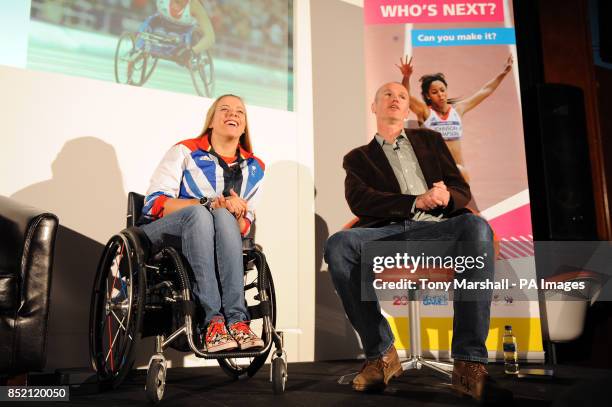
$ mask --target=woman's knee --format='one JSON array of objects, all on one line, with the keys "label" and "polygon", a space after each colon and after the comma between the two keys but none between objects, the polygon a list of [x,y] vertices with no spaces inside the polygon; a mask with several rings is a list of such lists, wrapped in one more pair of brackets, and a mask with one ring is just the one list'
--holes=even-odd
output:
[{"label": "woman's knee", "polygon": [[213,219],[210,211],[203,206],[199,205],[193,205],[185,208],[181,209],[182,221],[184,226],[191,229],[195,228],[200,229],[207,232],[213,232]]},{"label": "woman's knee", "polygon": [[232,233],[237,231],[239,233],[237,220],[231,212],[225,208],[217,208],[212,211],[212,215],[214,219],[215,227],[216,231],[228,232]]},{"label": "woman's knee", "polygon": [[212,211],[212,214],[215,219],[215,222],[222,221],[236,220],[234,216],[228,209],[224,208],[217,208]]}]

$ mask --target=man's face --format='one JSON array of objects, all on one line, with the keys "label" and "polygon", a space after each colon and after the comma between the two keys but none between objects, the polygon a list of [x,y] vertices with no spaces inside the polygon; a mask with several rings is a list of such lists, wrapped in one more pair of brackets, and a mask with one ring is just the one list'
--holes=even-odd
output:
[{"label": "man's face", "polygon": [[371,106],[372,112],[376,115],[377,119],[395,119],[403,121],[403,120],[407,119],[409,112],[409,95],[407,89],[399,83],[392,82],[384,85],[377,91],[375,99]]}]

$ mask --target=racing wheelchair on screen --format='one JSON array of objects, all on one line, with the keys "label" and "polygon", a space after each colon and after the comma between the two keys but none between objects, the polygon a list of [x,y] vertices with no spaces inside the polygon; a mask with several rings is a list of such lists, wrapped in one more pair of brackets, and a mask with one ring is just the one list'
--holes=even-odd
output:
[{"label": "racing wheelchair on screen", "polygon": [[[154,14],[144,21],[137,32],[124,32],[119,38],[115,52],[114,67],[115,79],[117,83],[127,84],[135,86],[143,86],[149,79],[157,66],[158,60],[162,59],[178,63],[176,53],[180,46],[197,44],[202,35],[199,29],[194,26],[186,28],[165,20],[163,27],[154,28],[154,22],[159,21],[163,18],[158,14]],[[215,76],[213,59],[211,54],[208,50],[191,59],[186,63],[194,88],[199,96],[212,97],[214,93]]]},{"label": "racing wheelchair on screen", "polygon": [[283,334],[275,330],[276,316],[275,292],[272,276],[261,248],[250,239],[243,239],[243,261],[245,272],[245,299],[251,319],[251,327],[264,341],[264,348],[256,351],[207,352],[200,350],[201,340],[195,321],[201,319],[203,311],[190,291],[192,273],[188,263],[176,247],[180,247],[179,238],[170,235],[161,248],[151,247],[148,239],[140,229],[134,225],[142,210],[144,199],[142,195],[130,192],[128,197],[127,228],[110,238],[102,254],[94,282],[90,311],[89,334],[91,362],[100,382],[111,388],[118,387],[132,367],[134,360],[134,351],[142,337],[155,336],[155,348],[148,365],[145,389],[148,398],[155,403],[162,399],[165,387],[166,363],[163,352],[168,346],[183,352],[193,352],[197,357],[217,360],[224,372],[234,379],[253,376],[264,364],[274,343],[275,349],[272,356],[270,377],[274,393],[283,393],[287,378],[286,354],[283,349]]}]

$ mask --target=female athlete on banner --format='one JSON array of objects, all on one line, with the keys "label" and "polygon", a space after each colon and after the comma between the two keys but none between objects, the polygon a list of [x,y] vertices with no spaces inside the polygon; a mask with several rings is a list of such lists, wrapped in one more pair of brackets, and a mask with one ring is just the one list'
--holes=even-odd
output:
[{"label": "female athlete on banner", "polygon": [[[502,71],[482,86],[479,90],[469,97],[460,99],[448,98],[447,93],[448,84],[443,73],[425,75],[420,78],[422,101],[410,94],[410,110],[416,114],[419,125],[435,130],[441,133],[457,165],[466,181],[469,182],[469,177],[465,169],[461,148],[461,139],[463,135],[463,128],[462,119],[465,114],[477,106],[494,92],[512,68],[513,61],[512,56],[509,56]],[[412,59],[406,56],[405,59],[400,58],[400,65],[396,65],[403,75],[402,84],[410,91],[409,81],[413,72]]]}]

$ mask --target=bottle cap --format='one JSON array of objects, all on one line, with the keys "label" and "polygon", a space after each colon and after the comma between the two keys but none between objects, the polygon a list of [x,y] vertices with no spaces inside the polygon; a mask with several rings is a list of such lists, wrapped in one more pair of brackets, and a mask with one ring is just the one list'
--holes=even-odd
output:
[{"label": "bottle cap", "polygon": [[512,326],[510,325],[505,325],[505,330],[511,330],[512,328]]}]

